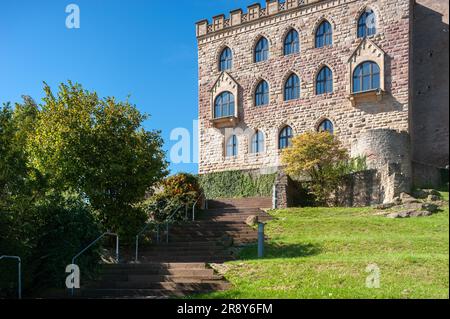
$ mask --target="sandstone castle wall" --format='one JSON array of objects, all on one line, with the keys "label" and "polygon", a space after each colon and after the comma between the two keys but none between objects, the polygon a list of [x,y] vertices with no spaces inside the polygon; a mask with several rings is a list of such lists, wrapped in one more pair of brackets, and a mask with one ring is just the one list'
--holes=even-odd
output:
[{"label": "sandstone castle wall", "polygon": [[[291,1],[281,4],[276,1],[268,1],[265,9],[255,6],[249,7],[248,13],[233,11],[228,20],[223,16],[216,16],[211,24],[206,21],[197,22],[199,73],[199,108],[200,142],[199,173],[241,169],[270,169],[279,165],[278,134],[285,125],[290,125],[296,134],[315,129],[325,117],[333,122],[335,133],[349,149],[358,141],[361,135],[370,130],[383,129],[409,133],[411,41],[412,5],[411,0],[323,0],[319,1]],[[221,74],[217,65],[220,53],[226,45],[233,51],[233,67],[228,73],[230,83],[235,83],[238,103],[238,127],[242,131],[259,129],[265,133],[265,153],[251,155],[249,134],[238,135],[238,157],[225,158],[226,129],[215,128],[212,122],[212,92]],[[382,53],[383,57],[384,85],[385,93],[381,100],[352,103],[349,98],[351,78],[350,60],[354,54],[362,54],[361,58],[378,59]],[[361,45],[362,39],[358,39],[356,34],[358,17],[367,8],[373,9],[377,17],[377,34],[370,37],[368,42]],[[333,94],[315,95],[315,80],[317,73],[326,64],[333,72]],[[331,47],[315,48],[314,37],[316,28],[323,19],[329,20],[333,28],[333,43]],[[292,71],[301,78],[301,99],[283,102],[283,84]],[[283,56],[283,37],[292,27],[300,34],[300,53],[289,56]],[[270,85],[270,104],[259,108],[254,105],[254,89],[262,78]],[[270,54],[268,62],[254,63],[253,47],[262,35],[270,42]]]}]

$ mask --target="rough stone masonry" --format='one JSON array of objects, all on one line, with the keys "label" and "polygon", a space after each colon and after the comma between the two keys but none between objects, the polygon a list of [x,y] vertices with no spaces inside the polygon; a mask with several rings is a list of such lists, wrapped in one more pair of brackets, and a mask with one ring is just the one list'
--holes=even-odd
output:
[{"label": "rough stone masonry", "polygon": [[[420,130],[420,119],[411,118],[424,112],[422,100],[421,111],[414,111],[413,76],[413,42],[415,2],[410,0],[287,0],[283,2],[267,0],[265,8],[257,4],[248,7],[247,12],[240,10],[231,11],[229,17],[222,15],[215,16],[210,24],[208,20],[197,21],[196,28],[198,41],[200,153],[199,174],[228,170],[249,170],[274,171],[280,167],[280,133],[287,126],[291,127],[294,135],[310,130],[318,130],[325,119],[332,123],[333,131],[354,156],[363,154],[369,158],[370,168],[377,169],[403,187],[409,188],[413,180],[412,160],[417,159],[425,163],[427,157],[414,147],[411,141],[417,141],[420,145],[430,140],[430,114],[427,118],[426,129]],[[355,92],[352,87],[353,75],[357,66],[366,61],[374,61],[380,69],[380,80],[379,89],[371,92]],[[216,118],[214,111],[217,98],[223,92],[230,92],[234,98],[235,110],[226,118]],[[375,34],[364,37],[357,37],[358,21],[364,12],[372,12],[375,17],[374,24]],[[332,92],[321,94],[316,93],[316,83],[319,71],[326,66],[332,71]],[[326,20],[331,26],[333,44],[317,48],[315,42],[317,28]],[[286,102],[283,94],[287,80],[294,73],[300,80],[300,97]],[[285,36],[294,29],[299,35],[299,53],[284,55]],[[269,104],[256,107],[255,98],[257,86],[263,80],[267,82],[269,89]],[[432,150],[437,153],[427,165],[441,167],[448,162],[448,146]],[[268,60],[255,62],[255,47],[263,36],[269,44]],[[252,152],[252,140],[256,131],[263,132],[264,147],[262,152]],[[231,50],[232,66],[226,70],[220,70],[220,57],[226,48]],[[447,126],[439,124],[439,137],[448,143],[448,121]],[[234,143],[235,151],[230,157],[227,153],[227,145],[232,135],[236,136]],[[398,164],[395,174],[403,179],[392,178],[388,168],[390,164]],[[438,7],[442,10],[448,10],[448,4]],[[396,194],[405,189],[389,191]],[[435,103],[445,104],[441,99]]]}]

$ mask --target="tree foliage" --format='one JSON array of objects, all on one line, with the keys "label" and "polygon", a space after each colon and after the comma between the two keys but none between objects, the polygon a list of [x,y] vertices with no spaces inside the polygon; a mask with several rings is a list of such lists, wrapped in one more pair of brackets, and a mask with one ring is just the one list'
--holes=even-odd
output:
[{"label": "tree foliage", "polygon": [[[148,117],[139,112],[136,107],[128,102],[118,102],[113,98],[100,99],[96,93],[86,91],[79,85],[70,83],[60,85],[58,93],[54,94],[48,85],[44,85],[45,97],[39,107],[30,97],[24,97],[24,102],[13,107],[9,103],[0,108],[0,253],[21,256],[24,269],[24,287],[31,289],[63,286],[66,266],[74,255],[84,248],[104,230],[117,231],[122,237],[121,242],[141,228],[148,218],[145,212],[135,206],[145,197],[146,192],[160,181],[166,174],[166,163],[159,131],[146,131],[142,124]],[[16,273],[14,267],[5,267],[3,259],[0,275],[0,298],[14,293]],[[82,256],[78,262],[83,268],[85,278],[99,260],[99,251],[94,248]]]},{"label": "tree foliage", "polygon": [[333,192],[339,185],[345,172],[349,158],[347,150],[343,148],[339,140],[333,135],[327,132],[307,132],[293,138],[292,143],[292,147],[283,150],[282,157],[282,161],[285,166],[286,173],[292,176],[305,176],[310,179],[311,191],[321,204],[325,204]]},{"label": "tree foliage", "polygon": [[36,167],[49,180],[50,188],[61,191],[81,193],[98,213],[101,221],[107,228],[122,233],[132,231],[129,226],[137,216],[139,223],[145,220],[145,215],[133,211],[132,205],[143,199],[147,190],[161,180],[166,173],[165,155],[162,149],[163,142],[158,131],[145,131],[142,124],[148,117],[138,111],[136,107],[127,101],[119,102],[111,97],[100,99],[96,93],[85,90],[79,85],[70,83],[61,85],[56,96],[46,84],[44,90],[46,94],[42,108],[38,116],[36,129],[27,146],[32,166]]}]

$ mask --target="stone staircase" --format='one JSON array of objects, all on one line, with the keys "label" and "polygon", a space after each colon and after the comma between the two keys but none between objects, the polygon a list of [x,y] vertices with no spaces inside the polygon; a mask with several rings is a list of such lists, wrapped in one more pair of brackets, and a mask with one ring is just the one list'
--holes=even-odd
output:
[{"label": "stone staircase", "polygon": [[[266,221],[270,216],[259,208],[271,208],[271,198],[246,198],[242,199],[214,200],[208,202],[208,209],[198,216],[196,221],[173,226],[170,230],[169,243],[157,245],[139,250],[139,264],[128,263],[102,266],[101,277],[95,282],[91,282],[77,292],[77,297],[84,298],[156,298],[179,297],[191,294],[204,293],[227,289],[231,286],[220,276],[215,273],[207,264],[220,263],[234,259],[237,247],[257,241],[257,231],[246,224],[246,219],[252,215],[257,215],[260,221]],[[131,255],[127,260],[131,263]]]}]

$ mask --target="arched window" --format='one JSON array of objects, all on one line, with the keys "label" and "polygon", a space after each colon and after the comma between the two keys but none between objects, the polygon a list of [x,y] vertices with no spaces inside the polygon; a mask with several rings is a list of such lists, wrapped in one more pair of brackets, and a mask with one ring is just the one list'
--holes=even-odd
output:
[{"label": "arched window", "polygon": [[373,11],[374,10],[366,10],[366,11],[362,13],[358,20],[358,27],[357,34],[358,38],[362,38],[376,34],[376,16]]},{"label": "arched window", "polygon": [[220,63],[219,67],[220,71],[224,71],[229,70],[232,68],[232,62],[233,58],[232,56],[232,52],[230,48],[226,47],[227,48],[224,48],[220,56]]},{"label": "arched window", "polygon": [[326,131],[333,135],[334,132],[334,128],[333,124],[330,120],[326,119],[319,124],[318,128],[318,132],[322,132]]},{"label": "arched window", "polygon": [[235,105],[234,96],[232,93],[228,92],[223,92],[215,99],[214,110],[214,118],[220,118],[225,117],[234,116],[235,112]]},{"label": "arched window", "polygon": [[299,38],[299,34],[296,30],[292,29],[288,33],[285,38],[284,43],[284,55],[288,55],[296,53],[298,53],[300,48]]},{"label": "arched window", "polygon": [[317,76],[316,83],[316,94],[318,95],[328,93],[332,93],[333,91],[333,76],[332,72],[328,67],[324,66],[320,71]]},{"label": "arched window", "polygon": [[291,127],[289,126],[285,126],[281,131],[279,135],[279,149],[284,149],[289,147],[292,145],[293,131]]},{"label": "arched window", "polygon": [[234,157],[238,155],[238,142],[237,137],[236,135],[232,135],[228,140],[226,144],[226,157]]},{"label": "arched window", "polygon": [[332,28],[331,24],[327,21],[325,19],[319,26],[316,31],[316,35],[315,42],[316,48],[320,48],[326,46],[328,46],[332,44]]},{"label": "arched window", "polygon": [[366,61],[358,65],[355,69],[353,75],[353,92],[355,93],[373,90],[380,89],[380,69],[378,65],[374,62],[370,61]]},{"label": "arched window", "polygon": [[251,144],[251,153],[257,154],[255,153],[260,153],[264,152],[264,143],[265,141],[264,134],[261,130],[260,132],[258,129],[252,137]]},{"label": "arched window", "polygon": [[258,85],[256,89],[255,96],[255,105],[257,106],[261,106],[269,104],[269,86],[267,82],[263,80]]},{"label": "arched window", "polygon": [[285,84],[284,95],[284,100],[287,101],[297,99],[300,97],[300,81],[299,77],[295,74],[292,74],[288,79]]},{"label": "arched window", "polygon": [[268,40],[264,37],[262,37],[257,43],[256,47],[255,48],[255,62],[260,62],[265,61],[268,59],[269,55],[269,44]]}]

